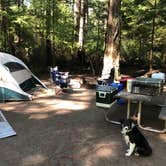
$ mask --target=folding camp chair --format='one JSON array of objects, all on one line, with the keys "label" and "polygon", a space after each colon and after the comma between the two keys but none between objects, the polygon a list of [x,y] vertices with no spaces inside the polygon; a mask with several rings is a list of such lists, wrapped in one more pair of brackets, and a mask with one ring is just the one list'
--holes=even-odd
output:
[{"label": "folding camp chair", "polygon": [[51,81],[56,85],[61,87],[59,88],[63,88],[61,89],[66,88],[69,86],[70,79],[69,78],[69,72],[60,72],[58,71],[58,67],[57,66],[53,68],[50,68],[50,73]]}]

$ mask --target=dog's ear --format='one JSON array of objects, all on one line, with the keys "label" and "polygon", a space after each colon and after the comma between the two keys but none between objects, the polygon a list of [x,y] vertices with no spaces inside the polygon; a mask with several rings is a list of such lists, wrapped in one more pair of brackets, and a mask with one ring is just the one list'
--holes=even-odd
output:
[{"label": "dog's ear", "polygon": [[136,126],[135,123],[132,122],[131,124],[131,128],[134,128]]},{"label": "dog's ear", "polygon": [[134,122],[135,126],[137,124],[137,120],[133,119],[130,119],[133,124]]},{"label": "dog's ear", "polygon": [[136,121],[132,119],[128,119],[130,123],[131,128],[134,128],[136,125]]}]

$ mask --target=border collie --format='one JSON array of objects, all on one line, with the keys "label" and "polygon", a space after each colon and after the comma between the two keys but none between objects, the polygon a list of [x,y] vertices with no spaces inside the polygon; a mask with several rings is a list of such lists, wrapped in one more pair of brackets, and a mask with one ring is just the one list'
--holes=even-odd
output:
[{"label": "border collie", "polygon": [[125,119],[120,121],[121,125],[121,132],[123,135],[126,143],[129,147],[129,148],[125,154],[126,156],[130,156],[134,153],[137,156],[150,156],[152,154],[152,150],[148,142],[142,134],[138,129],[136,125],[132,119]]}]

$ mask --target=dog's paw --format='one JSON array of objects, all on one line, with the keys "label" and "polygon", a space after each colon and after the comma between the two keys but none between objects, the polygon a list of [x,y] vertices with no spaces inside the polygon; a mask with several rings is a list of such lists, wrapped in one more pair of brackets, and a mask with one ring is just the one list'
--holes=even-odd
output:
[{"label": "dog's paw", "polygon": [[125,152],[125,156],[131,156],[131,153],[127,152],[126,154]]},{"label": "dog's paw", "polygon": [[134,155],[139,157],[141,155],[139,153],[135,152]]}]

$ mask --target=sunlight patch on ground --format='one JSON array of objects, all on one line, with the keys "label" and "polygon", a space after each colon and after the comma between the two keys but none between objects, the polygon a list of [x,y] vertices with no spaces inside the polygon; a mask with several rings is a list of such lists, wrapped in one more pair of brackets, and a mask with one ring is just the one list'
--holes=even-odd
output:
[{"label": "sunlight patch on ground", "polygon": [[7,103],[3,105],[1,105],[1,109],[6,111],[10,111],[18,113],[24,113],[25,109],[26,111],[29,106],[28,102],[27,104],[26,102],[25,104],[21,102],[19,103]]},{"label": "sunlight patch on ground", "polygon": [[37,166],[42,165],[43,162],[47,160],[47,157],[44,156],[40,154],[35,154],[37,155],[31,155],[25,158],[21,161],[23,163],[20,165],[28,166],[32,166],[30,165]]},{"label": "sunlight patch on ground", "polygon": [[43,94],[38,95],[38,97],[50,96],[55,95],[55,88],[49,88],[46,92],[45,90],[45,94],[41,95]]},{"label": "sunlight patch on ground", "polygon": [[48,100],[44,102],[43,101],[35,101],[35,103],[31,102],[32,103],[23,104],[25,103],[15,104],[13,102],[13,105],[9,104],[5,104],[3,108],[2,106],[1,109],[3,109],[7,111],[10,111],[21,114],[29,114],[28,120],[29,119],[39,119],[37,120],[46,119],[52,117],[52,116],[70,114],[74,112],[72,111],[86,110],[89,106],[90,103],[88,102],[65,100]]},{"label": "sunlight patch on ground", "polygon": [[95,151],[95,155],[99,157],[107,157],[105,158],[110,157],[115,155],[111,147],[113,144],[112,142],[110,146],[109,142],[108,144],[104,143],[100,143],[98,144],[97,144],[95,148],[96,150]]},{"label": "sunlight patch on ground", "polygon": [[90,103],[84,102],[76,102],[72,101],[74,102],[68,101],[61,101],[61,102],[56,104],[56,108],[59,109],[75,110],[82,110],[88,108],[89,104]]},{"label": "sunlight patch on ground", "polygon": [[[68,110],[82,110],[88,108],[90,103],[89,102],[81,101],[70,100],[66,100],[62,99],[64,100],[54,99],[56,100],[40,100],[36,101],[35,105],[36,104],[42,104],[43,102],[43,106],[41,106],[41,110],[42,109],[43,109],[42,107],[47,108],[48,106],[49,110],[60,110],[58,109],[62,110],[60,109],[65,110],[65,109]],[[35,108],[36,110],[39,108],[35,107],[37,108],[33,107],[32,105],[31,110],[33,109],[35,112]]]},{"label": "sunlight patch on ground", "polygon": [[49,111],[51,110],[49,109],[48,108],[43,106],[44,107],[40,106],[40,108],[38,105],[38,108],[29,108],[24,111],[24,113],[48,113],[53,111]]},{"label": "sunlight patch on ground", "polygon": [[39,104],[48,105],[52,105],[56,103],[58,100],[59,102],[61,101],[55,98],[56,99],[52,98],[54,99],[45,98],[47,99],[42,99],[36,100],[35,99],[34,104]]},{"label": "sunlight patch on ground", "polygon": [[37,120],[49,118],[49,114],[34,114],[30,115],[28,119],[39,119]]},{"label": "sunlight patch on ground", "polygon": [[100,161],[98,160],[107,160],[111,158],[115,158],[113,157],[116,156],[115,148],[114,150],[112,147],[116,147],[112,144],[107,143],[109,144],[101,143],[100,143],[98,144],[85,155],[82,156],[85,156],[84,163],[84,165],[92,166],[93,165],[98,165],[96,164]]},{"label": "sunlight patch on ground", "polygon": [[4,104],[4,108],[1,104],[1,109],[4,109],[10,111],[16,108],[16,106],[10,106],[6,105],[6,107]]},{"label": "sunlight patch on ground", "polygon": [[110,150],[110,147],[105,148],[107,147],[98,149],[98,151],[96,153],[97,156],[100,157],[108,157],[112,156],[113,153],[111,148]]},{"label": "sunlight patch on ground", "polygon": [[162,141],[166,143],[166,135],[164,134],[160,134],[159,136]]},{"label": "sunlight patch on ground", "polygon": [[35,99],[41,97],[43,97],[55,95],[55,90],[53,89],[41,89],[34,91],[32,94],[32,98]]},{"label": "sunlight patch on ground", "polygon": [[113,147],[117,146],[111,143],[112,144],[107,143],[109,144],[103,143],[99,143],[95,145],[91,147],[90,147],[91,145],[87,147],[82,148],[79,154],[77,154],[77,157],[80,158],[85,157],[89,157],[86,159],[88,159],[95,156],[95,157],[100,158],[108,158],[112,157],[116,155],[115,153],[116,153],[114,149],[110,148]]},{"label": "sunlight patch on ground", "polygon": [[56,112],[56,115],[63,115],[68,114],[73,112],[70,110],[60,110]]},{"label": "sunlight patch on ground", "polygon": [[58,115],[70,114],[74,111],[86,110],[89,106],[92,103],[88,102],[91,100],[92,94],[90,90],[90,92],[84,89],[79,88],[70,93],[63,93],[59,95],[55,95],[53,91],[49,90],[41,91],[37,91],[34,93],[35,97],[34,100],[30,101],[12,102],[2,104],[1,110],[2,108],[6,111],[10,111],[21,114],[27,114],[29,115],[28,119],[36,119],[40,120],[41,119],[45,119]]}]

